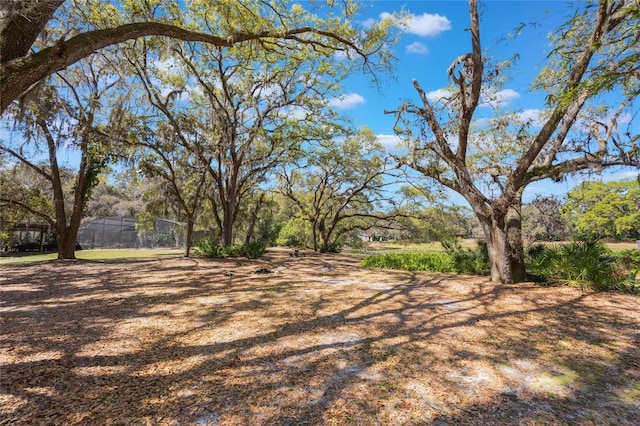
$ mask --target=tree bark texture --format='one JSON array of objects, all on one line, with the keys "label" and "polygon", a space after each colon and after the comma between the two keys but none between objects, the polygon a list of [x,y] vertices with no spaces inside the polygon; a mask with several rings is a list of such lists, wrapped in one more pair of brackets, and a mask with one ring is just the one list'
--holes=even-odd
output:
[{"label": "tree bark texture", "polygon": [[260,196],[253,210],[248,229],[246,234],[245,241],[246,245],[251,242],[255,239],[255,226],[257,222],[259,215],[261,209],[265,198],[265,194],[263,191]]},{"label": "tree bark texture", "polygon": [[513,282],[517,283],[527,281],[527,276],[525,261],[524,247],[522,239],[522,225],[521,208],[522,204],[520,196],[513,205],[508,208],[505,222],[507,243],[507,249],[511,265],[511,270]]},{"label": "tree bark texture", "polygon": [[0,63],[4,63],[24,56],[28,54],[29,50],[42,30],[58,8],[64,3],[64,0],[23,0],[17,1],[5,0],[0,2]]},{"label": "tree bark texture", "polygon": [[[493,208],[490,214],[476,213],[479,220],[488,251],[491,271],[491,281],[498,283],[513,283],[524,282],[527,278],[521,234],[520,203],[507,208],[506,211]],[[474,211],[483,211],[480,206],[475,206]]]},{"label": "tree bark texture", "polygon": [[186,224],[186,228],[185,245],[184,257],[190,257],[190,250],[192,243],[194,223],[194,221],[193,217],[188,217],[187,220]]},{"label": "tree bark texture", "polygon": [[229,194],[229,198],[223,205],[222,232],[221,239],[223,247],[229,247],[233,245],[233,233],[234,221],[236,206],[236,198],[234,194]]}]

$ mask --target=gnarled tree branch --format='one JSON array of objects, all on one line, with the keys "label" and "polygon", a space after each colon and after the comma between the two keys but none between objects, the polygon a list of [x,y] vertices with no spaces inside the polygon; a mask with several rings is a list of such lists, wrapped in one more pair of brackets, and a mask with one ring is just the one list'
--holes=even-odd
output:
[{"label": "gnarled tree branch", "polygon": [[54,45],[25,57],[20,57],[0,62],[0,85],[2,89],[0,96],[0,113],[4,111],[12,101],[16,99],[33,85],[42,79],[73,64],[98,50],[108,46],[147,36],[163,36],[185,41],[200,42],[220,47],[229,47],[235,44],[254,40],[269,39],[294,40],[299,43],[324,45],[325,43],[311,38],[307,39],[300,37],[306,34],[332,39],[343,47],[331,47],[336,50],[353,50],[366,61],[369,55],[354,43],[334,33],[310,27],[296,28],[284,31],[262,31],[255,33],[234,33],[225,37],[188,30],[173,25],[157,22],[137,22],[116,27],[91,31],[77,35],[67,40],[60,40]]}]

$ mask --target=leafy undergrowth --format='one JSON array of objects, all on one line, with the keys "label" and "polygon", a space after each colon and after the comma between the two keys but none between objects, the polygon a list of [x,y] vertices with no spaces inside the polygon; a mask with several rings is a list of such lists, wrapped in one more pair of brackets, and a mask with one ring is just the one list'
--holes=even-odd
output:
[{"label": "leafy undergrowth", "polygon": [[451,272],[455,272],[455,265],[451,256],[443,252],[416,252],[414,253],[392,253],[380,254],[366,257],[362,262],[362,266],[390,269],[414,271]]},{"label": "leafy undergrowth", "polygon": [[486,244],[478,242],[474,248],[464,247],[457,241],[442,243],[445,251],[404,252],[379,254],[366,257],[362,262],[362,266],[411,271],[424,271],[480,275],[488,275],[490,268],[489,258]]},{"label": "leafy undergrowth", "polygon": [[[575,241],[560,245],[537,244],[529,247],[526,256],[527,270],[533,280],[544,284],[569,285],[584,290],[602,291],[607,290],[617,290],[632,293],[640,294],[640,251],[636,250],[611,251],[602,241]],[[368,267],[412,271],[424,271],[478,275],[489,275],[490,265],[486,244],[480,243],[474,248],[463,247],[457,242],[447,244],[443,243],[445,251],[428,252],[407,252],[379,254],[368,256],[362,260],[362,265]]]},{"label": "leafy undergrowth", "polygon": [[611,289],[624,291],[632,293],[640,293],[640,281],[637,277],[640,273],[640,250],[611,251],[602,241],[574,241],[567,244],[556,246],[544,245],[540,244],[529,247],[527,255],[528,270],[544,282],[554,284],[567,284],[585,290],[607,290]]},{"label": "leafy undergrowth", "polygon": [[584,293],[575,288],[525,285],[495,285],[480,277],[439,277],[419,272],[369,270],[359,267],[356,259],[338,255],[290,257],[287,252],[269,252],[261,260],[176,258],[134,263],[59,262],[2,269],[0,293],[0,424],[86,424],[223,425],[346,424],[379,425],[439,424],[636,424],[640,414],[640,299],[634,295],[608,292]]}]

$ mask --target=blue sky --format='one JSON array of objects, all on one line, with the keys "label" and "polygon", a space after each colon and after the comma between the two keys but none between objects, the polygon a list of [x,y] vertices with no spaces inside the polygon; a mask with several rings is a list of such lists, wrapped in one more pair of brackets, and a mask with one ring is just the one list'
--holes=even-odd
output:
[{"label": "blue sky", "polygon": [[[385,78],[381,93],[371,86],[367,80],[361,76],[351,78],[344,86],[348,95],[343,106],[348,108],[356,122],[367,123],[377,133],[390,133],[394,118],[383,114],[384,109],[393,109],[407,98],[416,98],[412,80],[416,78],[427,92],[435,91],[448,86],[446,70],[456,57],[470,51],[469,23],[468,5],[466,1],[372,1],[366,19],[378,19],[385,13],[402,10],[403,6],[410,11],[414,18],[393,51],[398,60],[393,75]],[[540,99],[527,94],[529,85],[544,59],[547,45],[546,34],[562,20],[558,13],[554,14],[544,12],[554,7],[566,17],[567,7],[557,7],[563,2],[521,1],[488,1],[483,9],[481,34],[483,49],[489,49],[490,54],[507,60],[517,52],[520,56],[514,81],[507,86],[510,92],[517,93],[518,97],[511,99],[511,103],[524,108],[540,104]],[[539,26],[528,25],[521,36],[517,40],[500,41],[523,23],[538,22]]]},{"label": "blue sky", "polygon": [[[384,77],[382,88],[376,89],[364,76],[354,76],[345,82],[345,97],[332,103],[351,116],[355,125],[369,127],[387,147],[392,148],[399,141],[393,133],[394,116],[384,114],[384,109],[393,110],[407,99],[416,99],[416,92],[412,84],[412,79],[417,79],[425,91],[435,93],[448,85],[446,70],[455,58],[470,51],[469,22],[468,2],[461,1],[372,1],[368,3],[362,17],[363,21],[380,19],[384,14],[399,11],[404,7],[413,17],[393,51],[398,59],[392,76]],[[512,80],[505,85],[502,99],[509,107],[517,110],[534,112],[544,107],[544,94],[530,91],[529,86],[543,65],[549,48],[547,35],[569,19],[574,12],[571,2],[514,0],[510,1],[489,1],[480,4],[482,48],[490,55],[500,60],[512,58],[516,53],[520,56],[512,70]],[[564,194],[584,178],[570,178],[561,183],[541,182],[530,186],[525,193],[525,201],[538,194]],[[637,176],[638,171],[626,169],[608,175],[603,179],[617,179]],[[510,39],[506,37],[522,25],[526,24],[518,37]],[[461,198],[453,195],[452,202],[466,204]],[[483,114],[483,108],[479,108],[478,113]]]}]

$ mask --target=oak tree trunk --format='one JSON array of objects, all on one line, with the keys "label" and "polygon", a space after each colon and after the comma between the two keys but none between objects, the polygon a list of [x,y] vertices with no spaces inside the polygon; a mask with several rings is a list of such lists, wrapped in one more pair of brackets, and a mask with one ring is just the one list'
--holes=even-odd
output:
[{"label": "oak tree trunk", "polygon": [[230,247],[233,243],[233,222],[234,210],[235,206],[231,202],[227,202],[223,207],[222,230],[221,240],[223,247]]},{"label": "oak tree trunk", "polygon": [[247,244],[254,240],[255,235],[255,226],[258,219],[259,213],[262,207],[264,201],[265,193],[261,193],[261,194],[252,213],[251,219],[249,225],[245,239],[245,243]]},{"label": "oak tree trunk", "polygon": [[505,226],[506,226],[507,248],[511,266],[512,279],[515,283],[527,281],[527,275],[525,263],[525,257],[522,236],[521,199],[518,199],[518,201],[508,208]]},{"label": "oak tree trunk", "polygon": [[519,204],[508,208],[505,213],[493,211],[492,216],[478,216],[487,246],[490,261],[491,281],[498,283],[516,283],[526,281],[527,275],[524,260],[524,251],[521,236],[521,220]]},{"label": "oak tree trunk", "polygon": [[191,249],[193,235],[194,221],[192,217],[188,217],[187,220],[186,232],[185,241],[185,248],[184,257],[190,257],[190,247]]},{"label": "oak tree trunk", "polygon": [[321,252],[319,253],[326,253],[329,251],[328,246],[329,246],[328,239],[324,238],[322,238],[319,251]]},{"label": "oak tree trunk", "polygon": [[77,241],[78,230],[77,227],[74,233],[72,229],[68,228],[64,234],[62,239],[58,238],[58,259],[76,259],[75,253]]},{"label": "oak tree trunk", "polygon": [[491,281],[497,283],[512,283],[513,279],[506,235],[503,219],[498,217],[491,222],[488,236],[485,235],[487,243],[487,247],[489,255],[491,272]]},{"label": "oak tree trunk", "polygon": [[25,56],[29,51],[41,31],[52,17],[54,13],[64,2],[64,0],[23,0],[21,1],[4,1],[0,2],[0,62],[5,63],[11,60]]}]

